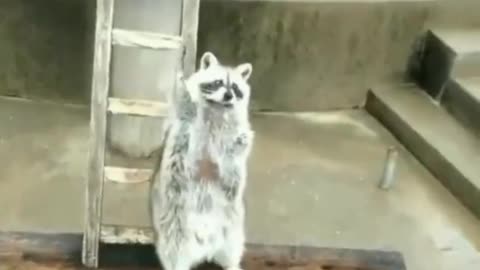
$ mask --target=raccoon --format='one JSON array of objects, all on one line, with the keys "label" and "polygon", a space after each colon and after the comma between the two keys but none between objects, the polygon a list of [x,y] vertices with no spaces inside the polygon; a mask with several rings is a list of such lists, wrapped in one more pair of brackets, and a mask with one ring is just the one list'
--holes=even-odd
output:
[{"label": "raccoon", "polygon": [[171,99],[174,109],[166,127],[163,155],[153,176],[150,202],[153,227],[155,232],[156,252],[165,270],[187,270],[203,262],[213,262],[228,270],[239,270],[244,250],[245,234],[244,230],[245,208],[243,198],[247,175],[247,162],[253,142],[254,133],[251,128],[248,112],[250,93],[249,78],[252,72],[252,64],[246,63],[233,67],[222,65],[212,53],[206,51],[201,58],[199,69],[188,78],[178,80],[181,85]]}]

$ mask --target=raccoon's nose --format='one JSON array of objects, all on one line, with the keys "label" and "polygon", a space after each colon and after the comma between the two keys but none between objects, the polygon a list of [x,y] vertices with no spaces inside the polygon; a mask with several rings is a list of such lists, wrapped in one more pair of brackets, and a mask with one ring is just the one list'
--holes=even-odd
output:
[{"label": "raccoon's nose", "polygon": [[228,101],[227,102],[231,100],[232,100],[233,96],[233,94],[229,91],[227,91],[224,95],[224,101]]}]

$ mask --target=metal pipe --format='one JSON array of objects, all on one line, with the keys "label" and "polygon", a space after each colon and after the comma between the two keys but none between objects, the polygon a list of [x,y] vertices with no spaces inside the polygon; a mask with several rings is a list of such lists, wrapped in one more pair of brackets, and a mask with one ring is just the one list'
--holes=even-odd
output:
[{"label": "metal pipe", "polygon": [[397,161],[398,155],[398,151],[395,146],[390,146],[387,150],[386,160],[385,163],[383,173],[378,186],[381,189],[386,190],[390,189],[395,179],[395,172]]}]

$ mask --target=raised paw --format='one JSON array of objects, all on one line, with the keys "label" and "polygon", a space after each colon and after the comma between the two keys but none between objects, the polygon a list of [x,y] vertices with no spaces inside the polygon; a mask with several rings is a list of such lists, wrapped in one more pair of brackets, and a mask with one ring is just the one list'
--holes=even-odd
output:
[{"label": "raised paw", "polygon": [[253,137],[253,132],[252,133],[251,131],[242,133],[237,137],[236,142],[236,143],[240,145],[244,145],[244,146],[249,144]]},{"label": "raised paw", "polygon": [[248,138],[246,134],[243,134],[239,135],[236,139],[236,144],[238,145],[242,145],[242,146],[247,144],[248,140]]}]

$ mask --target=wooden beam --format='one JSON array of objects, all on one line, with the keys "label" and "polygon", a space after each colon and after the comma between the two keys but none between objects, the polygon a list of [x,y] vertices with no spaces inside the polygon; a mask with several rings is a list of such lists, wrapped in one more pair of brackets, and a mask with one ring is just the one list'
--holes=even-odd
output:
[{"label": "wooden beam", "polygon": [[[244,257],[245,256],[249,261],[261,263],[250,269],[261,269],[261,265],[268,262],[273,265],[274,270],[276,265],[281,266],[295,261],[295,265],[306,265],[297,269],[322,269],[324,267],[328,269],[387,270],[406,270],[403,259],[398,253],[386,251],[377,251],[331,248],[318,248],[302,246],[283,246],[256,244],[248,244]],[[154,233],[152,229],[148,227],[138,227],[107,225],[102,226],[102,243],[111,244],[154,244]],[[319,263],[323,267],[315,267]],[[307,266],[314,266],[312,268]]]},{"label": "wooden beam", "polygon": [[152,176],[153,170],[149,169],[126,168],[122,167],[116,167],[106,166],[105,169],[105,180],[108,181],[120,183],[133,184],[139,183],[148,182]]},{"label": "wooden beam", "polygon": [[178,49],[183,46],[182,38],[178,36],[169,35],[151,32],[139,31],[133,31],[122,29],[113,29],[112,36],[114,46],[115,45],[131,47],[137,47],[146,49],[161,50],[169,50]]},{"label": "wooden beam", "polygon": [[[273,269],[275,269],[275,265],[281,266],[289,263],[296,262],[292,265],[305,265],[297,269],[323,269],[323,267],[328,269],[367,270],[406,270],[403,259],[400,253],[389,251],[360,250],[341,248],[326,248],[302,246],[289,246],[254,244],[247,244],[247,248],[244,256],[246,261],[250,262],[256,267],[247,267],[247,269],[261,269],[265,263],[273,264]],[[110,225],[104,225],[102,228],[102,243],[111,244],[154,244],[154,233],[151,227],[137,227]],[[322,267],[315,267],[319,263]]]},{"label": "wooden beam", "polygon": [[101,242],[107,244],[153,244],[154,235],[152,230],[150,228],[136,227],[132,227],[113,225],[102,225],[101,232]]},{"label": "wooden beam", "polygon": [[109,97],[108,102],[108,111],[114,114],[123,114],[139,116],[163,117],[167,116],[168,110],[168,104],[163,102],[158,102],[146,100],[132,99],[126,99]]},{"label": "wooden beam", "polygon": [[109,90],[110,72],[111,48],[111,33],[113,21],[113,15],[114,5],[113,0],[97,0],[95,50],[94,55],[92,87],[90,127],[89,160],[87,186],[85,204],[86,213],[83,246],[82,262],[88,267],[98,267],[98,260],[100,233],[100,224],[102,213],[102,209],[104,174],[105,148],[107,125],[107,99]]},{"label": "wooden beam", "polygon": [[199,17],[200,0],[182,0],[182,21],[181,34],[184,44],[184,53],[182,61],[183,73],[185,77],[190,76],[195,70],[196,59],[197,51],[197,37]]},{"label": "wooden beam", "polygon": [[[268,245],[255,243],[247,244],[243,260],[243,269],[250,270],[269,269],[273,270],[280,269],[319,269],[342,270],[406,270],[402,254],[395,251],[387,251],[358,249],[278,245]],[[0,261],[4,262],[13,257],[27,260],[46,261],[69,264],[76,263],[80,258],[82,234],[56,234],[21,232],[0,232]],[[102,244],[102,267],[124,267],[128,266],[137,267],[141,266],[150,267],[158,267],[155,251],[152,245],[112,245]],[[209,267],[202,267],[196,269],[216,269]],[[126,229],[116,228],[117,232],[121,232]],[[152,233],[146,231],[143,233]]]},{"label": "wooden beam", "polygon": [[10,232],[0,231],[0,262],[3,262],[3,259],[13,258],[14,259],[32,259],[40,261],[50,261],[54,260],[65,261],[70,261],[76,263],[81,263],[82,245],[82,241],[83,235],[79,233],[54,233],[56,234],[46,233],[16,232]]}]

